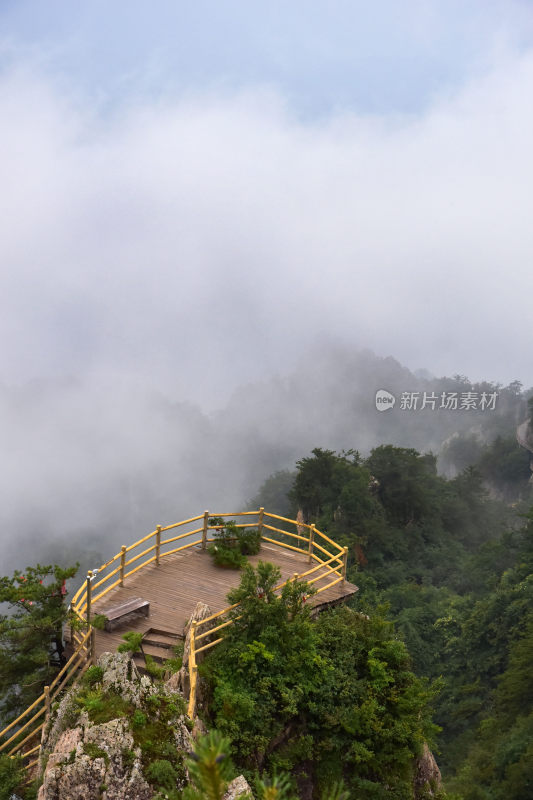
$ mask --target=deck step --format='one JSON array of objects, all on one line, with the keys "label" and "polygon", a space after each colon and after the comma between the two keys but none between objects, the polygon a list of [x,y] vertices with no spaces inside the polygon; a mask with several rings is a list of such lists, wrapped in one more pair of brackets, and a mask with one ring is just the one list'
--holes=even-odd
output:
[{"label": "deck step", "polygon": [[143,645],[151,645],[163,649],[170,650],[184,640],[184,636],[167,632],[162,632],[151,629],[143,635]]}]

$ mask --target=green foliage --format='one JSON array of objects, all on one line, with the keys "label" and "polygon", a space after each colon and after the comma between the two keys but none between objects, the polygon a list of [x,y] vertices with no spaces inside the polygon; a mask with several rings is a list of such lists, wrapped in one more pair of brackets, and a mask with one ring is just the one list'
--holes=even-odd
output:
[{"label": "green foliage", "polygon": [[241,569],[246,562],[245,556],[235,547],[227,547],[222,544],[213,543],[208,546],[208,551],[213,558],[215,564],[220,567],[224,567],[234,569]]},{"label": "green foliage", "polygon": [[337,776],[331,773],[330,752],[342,753],[347,773],[348,787],[353,797],[371,797],[388,778],[392,779],[399,797],[410,797],[412,760],[420,750],[424,741],[433,741],[437,730],[431,721],[430,710],[436,689],[414,675],[410,668],[410,660],[404,643],[395,638],[391,624],[386,622],[376,613],[369,618],[346,607],[321,614],[317,621],[321,651],[328,660],[330,668],[318,694],[309,716],[308,729],[315,737],[314,755],[318,784],[325,789]]},{"label": "green foliage", "polygon": [[[435,691],[411,672],[405,645],[394,637],[391,625],[376,616],[370,620],[346,607],[321,614],[316,622],[311,621],[309,607],[304,601],[311,587],[299,582],[289,582],[278,597],[273,591],[280,578],[279,569],[261,561],[256,570],[247,565],[238,588],[228,594],[228,602],[241,604],[233,613],[236,621],[226,629],[223,642],[214,649],[201,667],[201,674],[208,679],[211,690],[208,706],[212,724],[232,740],[233,755],[239,767],[249,776],[256,770],[292,771],[301,763],[311,762],[315,781],[324,792],[343,777],[342,762],[349,768],[349,791],[359,798],[373,797],[383,783],[393,778],[400,797],[410,798],[412,760],[426,739],[431,740],[437,730],[431,723],[428,707]],[[341,772],[330,775],[332,759]]]},{"label": "green foliage", "polygon": [[92,665],[87,670],[84,676],[84,681],[88,686],[93,687],[97,684],[102,682],[103,676],[103,670],[100,666]]},{"label": "green foliage", "polygon": [[103,758],[107,766],[109,763],[109,754],[95,743],[91,742],[85,742],[83,745],[83,752],[87,755],[92,759]]},{"label": "green foliage", "polygon": [[[408,796],[410,763],[424,736],[438,743],[439,763],[453,790],[470,800],[493,800],[531,795],[527,766],[530,757],[531,665],[531,622],[533,603],[533,509],[524,528],[514,508],[488,495],[485,486],[495,487],[504,500],[527,496],[528,456],[517,447],[511,432],[495,425],[490,445],[475,437],[457,437],[454,455],[464,468],[451,480],[437,475],[433,456],[387,445],[374,449],[368,458],[318,449],[299,463],[292,493],[292,516],[301,507],[308,520],[349,549],[349,578],[358,584],[357,606],[370,615],[345,627],[341,615],[335,622],[333,636],[325,635],[326,613],[319,617],[317,651],[326,661],[326,673],[317,677],[323,687],[319,697],[307,696],[307,712],[288,722],[278,735],[283,743],[274,748],[266,743],[264,762],[289,770],[304,757],[306,736],[312,736],[313,767],[319,786],[325,788],[342,777],[339,754],[358,778],[346,787],[352,797],[378,796],[387,770],[395,771],[398,796]],[[234,677],[224,676],[236,692],[227,691],[226,709],[236,716],[262,718],[262,701],[253,682],[269,672],[272,649],[255,630],[248,658],[260,677],[251,679],[252,691]],[[442,733],[437,738],[427,710],[433,702]],[[396,625],[380,635],[374,626],[386,617]],[[415,673],[434,682],[413,677],[406,650],[399,637],[406,641]],[[514,409],[511,386],[501,396]],[[414,710],[417,706],[423,710],[416,726]],[[243,745],[237,737],[235,746],[240,758]],[[306,721],[305,733],[297,729],[303,717]],[[404,694],[398,704],[396,684]],[[356,644],[349,630],[358,629]],[[349,671],[356,664],[357,680]],[[250,753],[258,745],[248,741]],[[351,717],[340,712],[350,707]],[[390,713],[402,709],[399,718]]]},{"label": "green foliage", "polygon": [[165,673],[165,668],[159,665],[155,660],[150,654],[145,654],[145,668],[148,675],[153,679],[159,679],[163,677]]},{"label": "green foliage", "polygon": [[25,800],[30,800],[35,794],[33,786],[26,786],[27,776],[22,761],[18,756],[13,758],[5,754],[0,754],[0,800],[11,800],[16,796]]},{"label": "green foliage", "polygon": [[64,600],[64,582],[75,575],[77,566],[64,569],[59,566],[38,566],[26,568],[24,573],[16,571],[12,578],[0,577],[0,604],[8,604],[8,613],[0,615],[0,719],[7,722],[18,715],[41,694],[45,685],[50,684],[58,670],[64,663],[63,651],[62,628],[67,618],[67,606]]},{"label": "green foliage", "polygon": [[142,632],[135,632],[131,631],[122,635],[123,643],[118,646],[117,651],[121,653],[129,653],[131,656],[138,652],[143,652],[142,644],[143,634]]},{"label": "green foliage", "polygon": [[214,518],[209,520],[210,525],[218,525],[214,535],[215,541],[208,546],[208,551],[217,566],[239,569],[243,567],[246,562],[245,556],[258,553],[260,549],[261,539],[259,532],[253,529],[238,528],[234,521],[226,522],[221,518]]},{"label": "green foliage", "polygon": [[92,627],[98,630],[104,630],[107,620],[106,616],[102,614],[96,614],[90,618],[91,623]]},{"label": "green foliage", "polygon": [[134,751],[128,748],[124,748],[121,752],[122,757],[122,761],[124,765],[128,769],[132,767],[135,761],[136,755]]},{"label": "green foliage", "polygon": [[95,691],[89,690],[77,698],[77,700],[82,707],[86,710],[91,718],[96,714],[105,710],[105,706],[101,691]]},{"label": "green foliage", "polygon": [[321,796],[321,800],[349,800],[350,795],[348,791],[345,790],[343,780],[338,782],[334,782],[332,786],[324,790]]},{"label": "green foliage", "polygon": [[184,643],[182,642],[177,645],[173,647],[173,653],[174,655],[170,658],[164,660],[163,665],[165,672],[169,672],[172,674],[180,670],[183,662],[183,655]]},{"label": "green foliage", "polygon": [[261,545],[261,536],[258,530],[249,528],[251,529],[237,529],[237,536],[240,552],[244,555],[254,555],[259,553]]},{"label": "green foliage", "polygon": [[351,521],[350,512],[354,512],[356,508],[368,510],[372,504],[367,489],[370,478],[368,471],[362,467],[359,453],[350,450],[337,455],[332,451],[314,448],[312,457],[305,458],[297,462],[298,471],[290,495],[292,502],[303,511],[305,519],[315,521],[320,529],[322,519],[333,518],[343,491],[350,508],[344,508],[344,521],[349,525]]},{"label": "green foliage", "polygon": [[231,747],[229,739],[216,730],[213,730],[196,741],[194,752],[187,761],[187,766],[190,777],[190,785],[183,791],[183,800],[222,800],[228,784],[232,778],[234,773],[229,755]]},{"label": "green foliage", "polygon": [[178,778],[178,774],[171,762],[165,759],[156,759],[147,767],[146,774],[148,780],[154,787],[164,789],[171,790],[176,788],[176,783]]},{"label": "green foliage", "polygon": [[483,477],[488,484],[502,491],[510,497],[514,497],[524,490],[531,475],[529,467],[529,454],[519,446],[514,435],[509,437],[497,436],[491,444],[485,448],[478,461],[478,466]]},{"label": "green foliage", "polygon": [[[174,725],[176,721],[185,711],[185,703],[177,696],[169,697],[163,689],[158,693],[147,698],[144,710],[136,709],[130,714],[132,735],[136,746],[140,748],[143,770],[155,787],[170,793],[169,797],[174,798],[172,792],[180,781],[184,780],[183,756],[176,748],[174,736]],[[171,777],[174,784],[168,786]],[[159,764],[152,769],[154,762]],[[166,764],[170,764],[171,770]]]},{"label": "green foliage", "polygon": [[104,692],[100,689],[92,689],[85,686],[75,698],[74,708],[81,708],[87,711],[90,720],[95,724],[101,724],[120,717],[129,716],[132,711],[131,704],[127,701],[117,692],[110,690]]},{"label": "green foliage", "polygon": [[257,774],[254,784],[255,791],[260,800],[297,800],[297,797],[293,790],[292,782],[286,774],[277,775],[275,772],[271,779],[267,776],[259,777]]},{"label": "green foliage", "polygon": [[374,449],[365,464],[379,484],[377,494],[390,521],[401,526],[419,522],[425,517],[431,516],[435,499],[436,460],[432,455],[421,456],[416,450],[385,445]]},{"label": "green foliage", "polygon": [[133,726],[137,727],[141,727],[146,725],[147,721],[147,717],[145,713],[143,713],[140,709],[136,709],[132,716],[131,721]]}]

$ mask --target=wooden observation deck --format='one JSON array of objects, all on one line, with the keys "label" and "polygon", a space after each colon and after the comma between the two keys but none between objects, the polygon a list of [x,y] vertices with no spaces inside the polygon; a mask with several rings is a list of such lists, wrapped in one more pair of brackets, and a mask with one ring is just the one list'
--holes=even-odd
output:
[{"label": "wooden observation deck", "polygon": [[[123,587],[117,586],[107,596],[92,604],[93,614],[105,614],[107,608],[123,603],[138,596],[151,602],[149,617],[140,616],[137,620],[128,622],[111,632],[100,630],[95,631],[95,657],[106,651],[116,651],[125,631],[145,632],[153,628],[181,636],[199,600],[205,603],[213,613],[220,612],[228,606],[227,595],[230,590],[240,584],[241,570],[218,568],[207,552],[198,546],[162,559],[158,567],[153,563],[127,580]],[[263,543],[259,554],[247,558],[254,567],[261,560],[275,564],[280,569],[282,582],[292,579],[295,574],[305,573],[309,568],[308,558],[298,553],[289,551],[275,544]],[[349,582],[341,582],[328,588],[327,584],[331,581],[330,572],[325,568],[316,572],[320,579],[315,582],[316,588],[326,587],[323,591],[309,598],[310,606],[328,607],[342,601],[356,592],[358,588]]]},{"label": "wooden observation deck", "polygon": [[[196,517],[156,529],[132,545],[122,547],[121,551],[98,569],[88,573],[86,580],[72,598],[71,611],[80,624],[71,630],[72,654],[67,663],[39,698],[15,720],[0,732],[0,753],[21,754],[30,771],[36,767],[39,757],[41,732],[50,715],[52,703],[105,651],[115,651],[125,631],[147,632],[154,629],[169,641],[180,637],[198,602],[204,602],[211,610],[211,616],[193,623],[190,637],[188,666],[190,689],[188,712],[191,719],[195,713],[197,654],[216,645],[221,639],[212,637],[232,622],[227,616],[227,593],[240,583],[241,571],[214,566],[206,546],[214,540],[212,532],[225,524],[220,519],[234,521],[238,528],[255,528],[260,532],[261,548],[259,555],[247,557],[254,566],[261,560],[273,563],[281,570],[281,580],[275,590],[280,591],[287,582],[295,579],[306,581],[315,587],[317,593],[309,597],[310,607],[321,608],[337,604],[355,593],[358,587],[346,581],[347,550],[311,525],[261,510],[212,515],[207,511]],[[149,606],[149,615],[124,621],[124,626],[109,632],[95,629],[90,623],[96,613],[106,615],[106,610],[123,606],[135,598],[133,605]]]}]

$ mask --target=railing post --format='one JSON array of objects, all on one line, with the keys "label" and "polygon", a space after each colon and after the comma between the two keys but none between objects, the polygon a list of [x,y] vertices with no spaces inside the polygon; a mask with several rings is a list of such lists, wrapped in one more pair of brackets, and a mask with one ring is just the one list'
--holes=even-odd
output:
[{"label": "railing post", "polygon": [[160,556],[161,534],[161,526],[159,523],[156,527],[156,565],[159,566],[160,562]]},{"label": "railing post", "polygon": [[121,553],[120,576],[120,586],[123,587],[124,585],[124,573],[125,569],[126,551],[127,547],[123,545],[121,548]]},{"label": "railing post", "polygon": [[96,630],[92,627],[91,631],[89,643],[90,643],[90,653],[89,658],[91,665],[96,665]]},{"label": "railing post", "polygon": [[86,616],[87,624],[90,625],[91,607],[91,586],[92,572],[90,569],[87,574],[86,585],[87,606],[86,607]]},{"label": "railing post", "polygon": [[314,522],[310,527],[309,536],[309,545],[308,554],[309,552],[308,559],[309,563],[311,563],[312,559],[313,548],[314,542],[315,526]]},{"label": "railing post", "polygon": [[206,510],[204,513],[203,529],[202,536],[202,544],[201,546],[202,550],[206,550],[207,540],[207,534],[208,524],[209,512]]},{"label": "railing post", "polygon": [[260,536],[262,538],[263,531],[263,527],[264,509],[262,506],[259,510],[259,515],[257,528]]},{"label": "railing post", "polygon": [[48,685],[44,687],[45,703],[45,709],[46,719],[48,719],[50,715],[51,707],[50,692],[50,688]]},{"label": "railing post", "polygon": [[348,547],[344,546],[342,574],[343,578],[342,584],[343,582],[343,585],[346,579],[347,565]]}]

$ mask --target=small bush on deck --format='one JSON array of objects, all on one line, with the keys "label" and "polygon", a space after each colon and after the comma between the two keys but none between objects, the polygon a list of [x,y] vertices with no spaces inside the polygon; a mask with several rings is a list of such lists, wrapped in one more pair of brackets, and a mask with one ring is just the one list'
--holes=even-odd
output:
[{"label": "small bush on deck", "polygon": [[218,526],[215,535],[215,541],[209,545],[208,550],[217,566],[239,569],[246,564],[246,555],[256,554],[260,551],[261,539],[259,531],[253,529],[239,528],[234,521],[224,523],[223,518],[214,518],[209,520],[211,526]]}]

